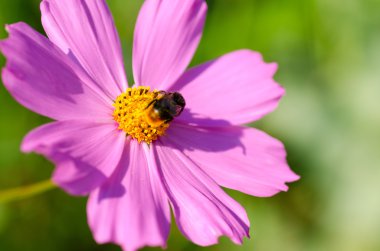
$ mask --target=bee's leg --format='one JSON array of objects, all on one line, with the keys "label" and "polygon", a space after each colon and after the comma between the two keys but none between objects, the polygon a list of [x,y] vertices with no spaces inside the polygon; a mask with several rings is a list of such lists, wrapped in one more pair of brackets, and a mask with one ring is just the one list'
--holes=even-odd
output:
[{"label": "bee's leg", "polygon": [[155,99],[151,101],[146,107],[145,109],[144,107],[144,110],[150,107],[153,103],[157,101],[157,99]]}]

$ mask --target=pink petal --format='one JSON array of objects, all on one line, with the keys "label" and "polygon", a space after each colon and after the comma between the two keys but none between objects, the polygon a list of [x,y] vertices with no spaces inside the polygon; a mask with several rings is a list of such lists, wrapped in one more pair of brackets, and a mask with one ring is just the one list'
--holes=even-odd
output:
[{"label": "pink petal", "polygon": [[211,177],[220,185],[229,188],[233,189],[256,196],[263,197],[271,196],[281,191],[287,191],[288,188],[285,182],[292,182],[300,178],[289,167],[286,160],[286,152],[281,142],[254,128],[240,127],[228,127],[206,128],[183,125],[173,122],[167,133],[171,137],[167,137],[175,146],[179,148],[190,158],[194,161]]},{"label": "pink petal", "polygon": [[133,51],[133,69],[135,81],[138,85],[148,85],[161,90],[165,90],[170,85],[174,83],[183,73],[192,58],[201,38],[207,9],[207,6],[204,0],[146,0],[140,12],[135,29]]},{"label": "pink petal", "polygon": [[45,156],[55,163],[56,169],[53,175],[53,181],[68,192],[75,195],[84,195],[100,185],[106,178],[110,176],[116,167],[121,157],[126,139],[125,133],[119,131],[114,124],[101,124],[79,121],[65,121],[63,122],[53,122],[37,128],[30,132],[24,139],[21,147],[23,152],[35,152]]},{"label": "pink petal", "polygon": [[165,247],[170,228],[170,210],[168,200],[158,178],[158,175],[147,157],[148,146],[144,144],[140,144],[133,140],[130,143],[130,149],[125,148],[122,158],[116,170],[110,179],[99,189],[91,193],[87,208],[88,216],[88,221],[97,242],[100,243],[112,242],[121,245],[125,251],[133,251],[146,246],[160,246]]},{"label": "pink petal", "polygon": [[18,23],[6,27],[9,32],[9,38],[0,42],[0,49],[7,59],[7,64],[2,73],[4,85],[17,101],[26,107],[36,112],[57,120],[78,119],[89,119],[93,120],[108,119],[112,119],[112,102],[102,98],[101,94],[91,87],[91,81],[87,79],[81,69],[75,64],[63,53],[46,38],[41,35],[24,23]]},{"label": "pink petal", "polygon": [[235,201],[231,198],[205,173],[196,165],[169,142],[166,137],[161,137],[162,141],[153,146],[159,172],[161,173],[162,182],[165,186],[167,193],[172,205],[177,224],[182,233],[189,239],[196,244],[204,246],[216,244],[220,236],[225,235],[232,239],[234,243],[241,244],[244,237],[249,235],[249,222],[245,210]]},{"label": "pink petal", "polygon": [[118,34],[115,27],[112,16],[104,0],[44,0],[41,4],[42,20],[43,26],[50,39],[65,52],[72,54],[75,58],[95,81],[100,89],[107,94],[110,99],[114,99],[127,88],[127,82],[124,69],[121,47]]},{"label": "pink petal", "polygon": [[247,50],[242,50],[228,54],[217,59],[191,69],[183,75],[170,90],[180,91],[185,98],[188,110],[178,119],[201,125],[217,126],[229,124],[242,124],[251,122],[259,119],[274,110],[277,106],[280,99],[284,93],[284,89],[273,80],[273,76],[277,69],[277,65],[273,63],[269,64],[263,62],[262,56],[258,53]]}]

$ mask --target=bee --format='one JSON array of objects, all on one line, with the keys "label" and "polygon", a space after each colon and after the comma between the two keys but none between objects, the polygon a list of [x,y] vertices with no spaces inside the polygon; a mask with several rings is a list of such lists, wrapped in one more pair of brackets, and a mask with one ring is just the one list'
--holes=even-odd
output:
[{"label": "bee", "polygon": [[168,123],[181,114],[184,109],[186,104],[185,100],[181,94],[177,92],[168,92],[160,91],[156,98],[147,105],[146,110],[146,117],[148,122],[153,126],[159,126],[164,123]]}]

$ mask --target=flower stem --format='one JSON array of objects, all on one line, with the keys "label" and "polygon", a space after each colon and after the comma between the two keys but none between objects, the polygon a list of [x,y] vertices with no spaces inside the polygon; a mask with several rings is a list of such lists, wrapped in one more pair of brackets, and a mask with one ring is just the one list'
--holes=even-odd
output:
[{"label": "flower stem", "polygon": [[23,199],[26,198],[31,197],[50,190],[57,187],[56,186],[56,185],[49,180],[46,180],[41,182],[26,186],[14,188],[8,190],[0,191],[0,204]]}]

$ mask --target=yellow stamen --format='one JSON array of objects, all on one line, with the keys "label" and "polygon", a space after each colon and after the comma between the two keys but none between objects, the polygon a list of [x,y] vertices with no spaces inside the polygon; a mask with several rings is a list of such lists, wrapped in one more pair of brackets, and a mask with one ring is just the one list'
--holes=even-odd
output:
[{"label": "yellow stamen", "polygon": [[169,123],[152,123],[147,114],[149,111],[148,107],[150,107],[153,101],[159,97],[160,93],[158,90],[150,91],[150,87],[140,86],[141,87],[128,88],[125,92],[118,96],[113,105],[115,108],[113,115],[114,119],[119,125],[118,129],[125,131],[127,135],[128,135],[140,142],[144,141],[149,144],[160,136],[164,135],[166,130],[169,126]]}]

